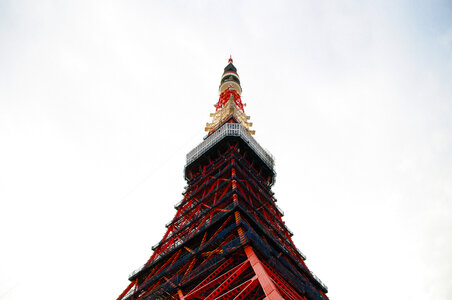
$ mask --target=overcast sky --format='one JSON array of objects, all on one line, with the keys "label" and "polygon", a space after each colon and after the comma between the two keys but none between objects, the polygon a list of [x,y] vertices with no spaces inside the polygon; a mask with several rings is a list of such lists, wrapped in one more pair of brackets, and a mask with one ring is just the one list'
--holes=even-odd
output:
[{"label": "overcast sky", "polygon": [[450,1],[54,1],[0,0],[0,299],[115,299],[127,285],[129,273],[146,262],[176,211],[172,207],[183,198],[185,154],[202,141],[205,126],[218,98],[218,84],[230,53],[241,78],[246,111],[254,125],[257,141],[276,157],[277,182],[273,188],[297,247],[307,256],[307,265],[328,285],[330,299],[421,299],[452,300],[452,5]]}]

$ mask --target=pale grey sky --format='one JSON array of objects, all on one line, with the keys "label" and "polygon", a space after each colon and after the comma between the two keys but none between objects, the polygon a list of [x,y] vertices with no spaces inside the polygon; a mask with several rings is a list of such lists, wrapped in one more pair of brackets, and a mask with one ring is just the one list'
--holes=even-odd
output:
[{"label": "pale grey sky", "polygon": [[159,241],[175,212],[173,205],[182,199],[184,155],[202,140],[204,126],[218,98],[217,90],[222,72],[230,53],[241,77],[246,113],[251,116],[257,140],[275,156],[278,175],[274,190],[297,247],[306,254],[308,266],[328,285],[330,299],[452,299],[452,3],[446,1],[49,1],[2,0],[0,10],[0,299],[115,299],[128,284],[127,276],[151,256],[151,246]]}]

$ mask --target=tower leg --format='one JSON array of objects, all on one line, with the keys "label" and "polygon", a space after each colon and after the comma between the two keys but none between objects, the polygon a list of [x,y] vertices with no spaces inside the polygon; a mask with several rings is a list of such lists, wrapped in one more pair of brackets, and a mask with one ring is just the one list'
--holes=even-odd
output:
[{"label": "tower leg", "polygon": [[284,299],[278,291],[276,287],[272,281],[270,277],[266,272],[262,264],[257,256],[251,247],[245,247],[245,252],[250,263],[266,296],[265,300],[266,299],[273,300],[282,300]]}]

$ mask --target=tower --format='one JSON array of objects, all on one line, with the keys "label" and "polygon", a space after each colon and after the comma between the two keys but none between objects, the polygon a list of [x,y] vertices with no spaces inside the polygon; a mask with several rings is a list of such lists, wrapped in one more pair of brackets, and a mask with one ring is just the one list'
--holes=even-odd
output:
[{"label": "tower", "polygon": [[279,299],[326,300],[327,287],[306,267],[304,256],[293,243],[290,231],[282,220],[283,212],[277,205],[271,188],[275,180],[274,159],[253,137],[254,132],[241,99],[242,90],[238,74],[231,57],[221,78],[219,89],[220,95],[210,122],[206,126],[207,135],[201,143],[186,155],[185,176],[188,184],[183,194],[183,199],[174,207],[178,210],[172,221],[166,225],[167,229],[161,241],[152,248],[154,252],[148,261],[129,276],[130,283],[117,300],[156,299]]}]

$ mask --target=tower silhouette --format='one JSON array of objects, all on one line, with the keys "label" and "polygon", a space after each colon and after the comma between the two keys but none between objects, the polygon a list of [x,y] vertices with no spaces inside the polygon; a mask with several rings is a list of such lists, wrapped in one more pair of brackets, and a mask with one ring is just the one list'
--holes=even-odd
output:
[{"label": "tower silhouette", "polygon": [[271,188],[275,177],[273,157],[256,142],[249,118],[245,113],[241,97],[242,90],[236,68],[231,57],[222,76],[219,89],[220,95],[215,112],[211,114],[212,122],[206,125],[207,135],[201,143],[186,155],[185,177],[188,184],[183,194],[184,198],[174,207],[178,210],[172,221],[166,225],[167,230],[160,242],[152,248],[154,252],[144,265],[129,276],[130,283],[117,300],[154,299],[281,299],[326,300],[327,287],[309,270],[304,261],[305,257],[294,244],[291,238],[292,234],[282,220],[283,212],[277,205]]}]

